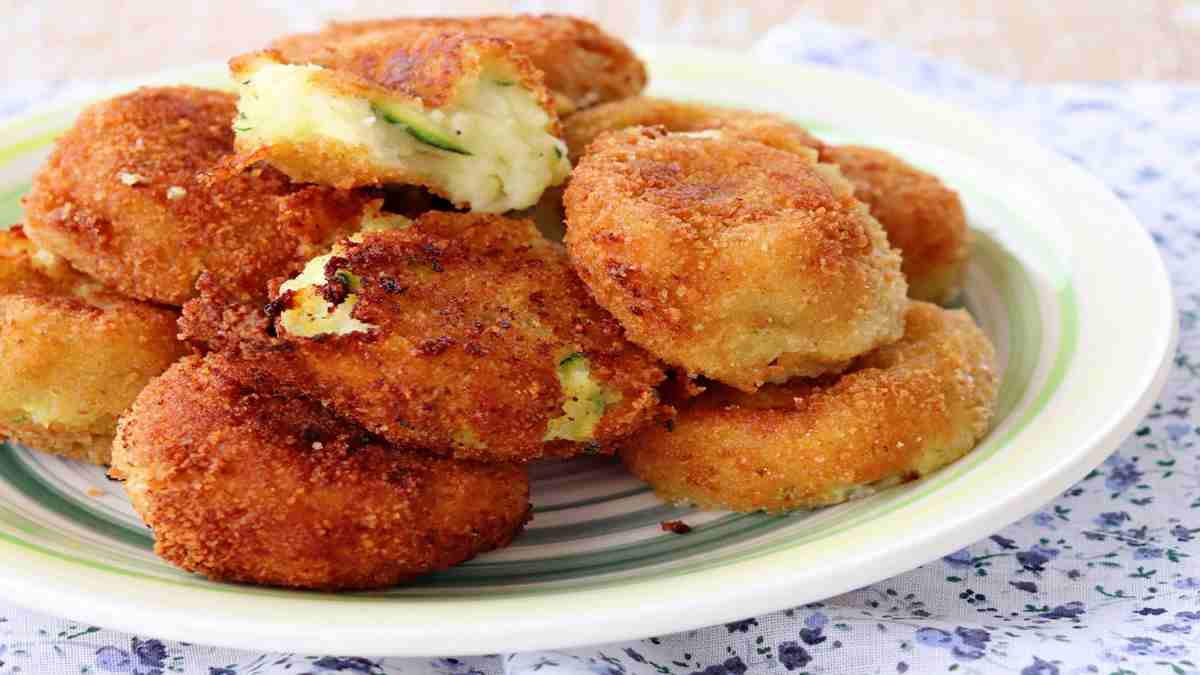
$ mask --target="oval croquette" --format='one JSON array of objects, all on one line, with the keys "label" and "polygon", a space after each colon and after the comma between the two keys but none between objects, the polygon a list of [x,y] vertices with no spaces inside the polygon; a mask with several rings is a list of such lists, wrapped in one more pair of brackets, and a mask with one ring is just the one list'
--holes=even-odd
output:
[{"label": "oval croquette", "polygon": [[395,42],[411,41],[426,33],[468,33],[501,38],[509,41],[543,73],[545,82],[555,101],[558,114],[564,115],[574,110],[635,95],[645,87],[647,79],[645,66],[627,45],[591,22],[571,16],[546,14],[451,18],[412,18],[342,22],[335,22],[319,32],[289,36],[277,40],[270,45],[292,61],[320,60],[323,53],[345,49],[347,45],[375,40]]},{"label": "oval croquette", "polygon": [[186,357],[148,386],[122,420],[114,448],[113,476],[123,479],[134,508],[154,531],[156,553],[170,563],[213,579],[290,587],[336,590],[385,587],[465,561],[479,553],[507,545],[527,520],[529,485],[525,467],[509,464],[482,464],[443,459],[391,447],[361,429],[336,418],[314,401],[253,393],[228,376],[224,360],[212,354],[205,359]]},{"label": "oval croquette", "polygon": [[336,412],[396,444],[472,459],[510,461],[611,451],[611,444],[666,412],[653,388],[665,377],[656,359],[626,340],[619,324],[593,301],[568,264],[563,248],[541,237],[531,222],[489,215],[431,211],[406,228],[368,232],[343,241],[331,253],[311,261],[303,274],[281,285],[270,322],[259,314],[244,317],[216,298],[204,296],[185,307],[182,329],[190,338],[231,356],[252,380],[264,387],[285,387],[320,400]]},{"label": "oval croquette", "polygon": [[669,501],[693,502],[705,508],[778,512],[833,504],[932,472],[964,456],[988,430],[997,395],[998,380],[992,344],[964,310],[953,311],[914,301],[907,313],[904,338],[858,359],[845,374],[768,386],[751,395],[719,385],[682,404],[677,418],[668,426],[657,425],[627,440],[619,454],[627,467]]},{"label": "oval croquette", "polygon": [[18,227],[0,233],[0,365],[0,437],[7,437],[35,449],[101,465],[109,463],[116,422],[145,384],[188,350],[176,337],[177,311],[121,297],[70,268],[62,259],[36,248]]},{"label": "oval croquette", "polygon": [[862,146],[825,144],[797,124],[780,115],[646,97],[634,97],[601,105],[566,117],[562,125],[571,158],[577,161],[591,142],[604,133],[633,126],[660,125],[672,132],[692,132],[719,129],[724,133],[787,151],[817,149],[821,161],[837,165],[844,177],[854,185],[855,197],[864,202],[886,231],[890,245],[900,251],[910,298],[939,303],[951,302],[960,292],[969,252],[970,233],[958,194],[932,175],[883,150]]},{"label": "oval croquette", "polygon": [[937,177],[916,168],[892,154],[880,149],[862,146],[824,146],[820,159],[837,165],[847,180],[855,185],[855,197],[864,202],[887,231],[889,242],[901,251],[903,260],[902,269],[908,281],[910,298],[942,304],[953,300],[960,294],[969,256],[970,234],[964,210],[957,193],[944,185]]},{"label": "oval croquette", "polygon": [[34,241],[115,290],[135,298],[179,306],[194,294],[195,281],[204,271],[245,301],[264,300],[268,279],[290,272],[341,236],[357,230],[362,212],[371,199],[369,194],[291,184],[282,173],[262,166],[236,175],[219,169],[221,160],[232,152],[236,96],[227,92],[184,87],[145,88],[89,106],[57,144],[51,156],[35,176],[31,191],[24,199],[27,232]]},{"label": "oval croquette", "polygon": [[602,136],[579,162],[564,196],[567,219],[566,245],[573,265],[598,303],[618,318],[630,339],[668,363],[750,392],[765,383],[837,371],[857,356],[901,337],[906,287],[898,253],[889,246],[881,226],[852,195],[852,188],[831,165],[817,163],[816,151],[786,152],[752,141],[726,137],[720,130],[672,134],[660,128],[637,127]]}]

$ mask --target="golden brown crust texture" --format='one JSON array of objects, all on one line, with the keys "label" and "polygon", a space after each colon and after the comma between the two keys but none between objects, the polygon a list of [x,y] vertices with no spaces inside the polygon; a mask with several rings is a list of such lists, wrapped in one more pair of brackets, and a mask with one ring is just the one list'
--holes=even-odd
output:
[{"label": "golden brown crust texture", "polygon": [[856,197],[868,205],[872,213],[885,227],[891,244],[901,250],[903,261],[902,268],[908,280],[910,298],[938,303],[950,302],[961,289],[969,253],[970,235],[963,207],[956,192],[945,186],[937,177],[916,168],[888,152],[870,147],[845,145],[823,147],[821,159],[838,165],[844,176],[854,184]]},{"label": "golden brown crust texture", "polygon": [[906,334],[902,340],[858,359],[844,375],[768,386],[751,395],[718,385],[683,405],[671,426],[654,426],[628,440],[619,454],[631,471],[651,484],[665,500],[694,502],[706,508],[777,512],[837,503],[880,487],[929,473],[964,456],[988,430],[999,387],[992,344],[964,310],[953,311],[914,301],[906,316]]},{"label": "golden brown crust texture", "polygon": [[116,421],[145,384],[188,350],[175,336],[177,312],[119,296],[68,267],[62,259],[38,251],[18,227],[0,233],[0,365],[0,437],[8,437],[32,448],[96,464],[108,464]]},{"label": "golden brown crust texture", "polygon": [[219,580],[329,590],[385,587],[462,562],[482,552],[507,545],[524,524],[528,513],[528,478],[524,467],[511,464],[480,464],[433,457],[390,447],[361,429],[337,419],[318,404],[303,399],[257,394],[237,383],[219,356],[185,358],[146,388],[122,423],[114,449],[114,475],[123,478],[135,509],[155,532],[157,554],[179,567]]},{"label": "golden brown crust texture", "polygon": [[839,370],[853,357],[899,338],[905,302],[899,255],[889,247],[882,229],[831,165],[817,164],[815,151],[787,152],[718,132],[669,133],[659,128],[636,127],[600,137],[578,164],[566,191],[567,247],[573,265],[598,302],[618,318],[632,340],[671,364],[752,392],[760,384]]},{"label": "golden brown crust texture", "polygon": [[[359,281],[352,318],[374,327],[365,332],[307,338],[294,336],[256,313],[233,310],[216,298],[202,298],[185,308],[182,330],[193,339],[235,356],[246,378],[264,387],[285,386],[317,397],[338,412],[399,445],[491,461],[524,461],[545,455],[562,456],[599,451],[665,413],[653,388],[664,378],[657,361],[625,339],[618,322],[594,303],[571,270],[560,247],[541,238],[531,223],[495,216],[430,211],[407,229],[367,233],[359,243],[348,241],[327,267],[328,292],[336,292],[336,272],[348,269]],[[560,362],[574,353],[586,357],[592,378],[620,394],[620,401],[607,404],[589,442],[544,441],[549,420],[563,416],[565,397],[557,372]],[[274,310],[287,311],[287,295]]]},{"label": "golden brown crust texture", "polygon": [[249,62],[264,58],[282,64],[315,64],[327,69],[317,75],[319,85],[349,95],[373,98],[382,92],[418,99],[428,108],[442,107],[456,98],[463,82],[478,78],[487,61],[507,64],[523,87],[534,92],[548,111],[553,109],[540,72],[507,41],[496,37],[435,31],[419,26],[406,26],[390,31],[363,32],[342,39],[281,41],[276,48],[237,57],[230,61],[230,69],[236,77]]},{"label": "golden brown crust texture", "polygon": [[[429,35],[464,33],[508,40],[544,74],[545,84],[554,93],[561,113],[638,94],[646,84],[646,68],[628,46],[590,22],[573,17],[557,15],[519,15],[465,18],[415,18],[333,23],[320,32],[283,37],[271,45],[291,62],[339,62],[347,58],[337,54],[360,52],[362,44],[400,44],[412,42]],[[381,70],[389,63],[376,53],[374,68]]]},{"label": "golden brown crust texture", "polygon": [[673,132],[691,132],[720,129],[723,133],[791,152],[818,150],[821,161],[837,165],[845,178],[854,185],[855,197],[864,202],[887,233],[890,245],[902,252],[902,269],[908,281],[910,298],[944,304],[956,297],[961,287],[969,250],[969,231],[959,196],[936,177],[883,150],[861,146],[838,146],[825,144],[791,120],[779,115],[645,97],[635,97],[598,106],[569,116],[564,121],[564,136],[572,159],[576,161],[596,138],[605,133],[633,126],[660,125]]},{"label": "golden brown crust texture", "polygon": [[293,185],[282,173],[263,166],[239,174],[220,170],[220,160],[233,151],[234,95],[225,92],[184,87],[144,88],[88,107],[57,144],[47,163],[36,173],[31,191],[24,200],[29,236],[41,246],[67,259],[73,266],[129,296],[178,306],[194,295],[193,282],[204,272],[246,301],[263,299],[269,278],[292,270],[338,237],[356,229],[359,214],[370,195]]},{"label": "golden brown crust texture", "polygon": [[641,96],[637,96],[600,105],[568,116],[563,120],[564,136],[572,162],[577,162],[590,144],[603,134],[635,126],[661,126],[672,132],[696,132],[720,129],[728,135],[758,142],[780,150],[792,152],[823,149],[824,144],[800,126],[780,115]]}]

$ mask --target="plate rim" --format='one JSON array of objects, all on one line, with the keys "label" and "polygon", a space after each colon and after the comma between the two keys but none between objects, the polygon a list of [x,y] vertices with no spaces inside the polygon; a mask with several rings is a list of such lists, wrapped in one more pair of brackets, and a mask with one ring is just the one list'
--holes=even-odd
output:
[{"label": "plate rim", "polygon": [[[734,620],[833,595],[890,577],[975,541],[1028,514],[1074,482],[1118,445],[1142,419],[1165,383],[1178,337],[1178,320],[1164,263],[1136,216],[1097,179],[1020,134],[1011,141],[1041,156],[1038,161],[1111,203],[1110,221],[1139,234],[1125,244],[1144,256],[1148,250],[1155,284],[1166,288],[1158,310],[1166,324],[1149,331],[1156,341],[1122,410],[1095,427],[1082,447],[1043,477],[1006,492],[1006,502],[948,519],[939,527],[890,545],[815,592],[798,586],[812,582],[800,574],[780,580],[766,575],[730,590],[710,588],[699,575],[717,576],[733,567],[768,569],[777,566],[790,551],[777,551],[719,568],[648,581],[635,579],[622,584],[580,590],[550,589],[539,598],[586,602],[625,593],[635,606],[603,606],[609,621],[587,618],[581,607],[516,617],[487,611],[458,627],[444,621],[434,632],[422,621],[335,627],[313,634],[318,625],[290,615],[293,610],[318,608],[336,596],[297,592],[295,598],[270,598],[266,602],[287,606],[264,633],[262,619],[244,618],[237,611],[213,612],[215,588],[189,588],[182,595],[196,594],[197,598],[170,597],[155,607],[120,595],[120,573],[98,570],[86,581],[59,573],[37,555],[0,538],[0,570],[21,560],[20,570],[41,572],[39,577],[0,574],[0,594],[19,604],[127,631],[152,634],[166,638],[242,648],[361,654],[365,656],[459,654],[570,647],[680,631]],[[774,73],[838,78],[849,86],[866,87],[939,109],[983,129],[996,127],[975,114],[857,74],[809,64],[765,64],[732,52],[704,48],[639,45],[639,52],[650,63],[657,57],[687,60],[700,66],[735,63]],[[9,134],[27,133],[40,117],[76,110],[84,100],[39,106],[24,115],[0,122],[0,130]],[[101,89],[105,94],[152,81],[186,79],[188,73],[209,72],[216,64],[200,64],[147,77],[126,79]],[[468,599],[453,596],[441,599],[388,598],[400,615],[431,603],[471,611],[479,608]],[[628,590],[654,582],[657,592],[635,598]],[[166,581],[148,579],[138,584],[168,588]],[[506,601],[500,598],[488,603],[490,610]],[[707,593],[693,592],[698,585],[707,588]]]}]

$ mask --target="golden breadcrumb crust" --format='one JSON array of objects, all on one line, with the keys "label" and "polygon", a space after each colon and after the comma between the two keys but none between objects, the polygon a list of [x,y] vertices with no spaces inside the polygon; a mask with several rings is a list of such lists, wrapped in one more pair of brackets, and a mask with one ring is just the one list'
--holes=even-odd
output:
[{"label": "golden breadcrumb crust", "polygon": [[413,41],[423,35],[465,33],[507,39],[540,70],[561,114],[600,103],[635,95],[644,88],[647,80],[645,66],[627,45],[591,22],[574,17],[549,14],[460,18],[414,18],[332,23],[320,32],[288,36],[275,41],[271,46],[291,62],[324,62],[330,52],[357,50],[359,44],[375,42],[395,45]]},{"label": "golden breadcrumb crust", "polygon": [[603,134],[635,126],[661,126],[672,132],[697,132],[718,129],[730,136],[756,141],[772,147],[790,152],[822,149],[823,143],[800,126],[780,115],[641,96],[603,104],[571,115],[563,119],[564,137],[572,161],[577,162],[590,144]]},{"label": "golden breadcrumb crust", "polygon": [[692,502],[706,508],[779,512],[832,504],[939,469],[968,453],[988,430],[998,391],[993,346],[967,313],[914,301],[907,313],[905,337],[857,360],[845,374],[768,386],[751,395],[716,384],[701,396],[682,403],[677,418],[667,426],[657,425],[627,440],[619,454],[631,472],[650,483],[661,497],[671,501]]},{"label": "golden breadcrumb crust", "polygon": [[845,178],[854,185],[855,197],[864,202],[886,231],[890,245],[902,252],[902,269],[908,281],[910,298],[945,304],[959,293],[969,252],[969,231],[959,196],[936,177],[883,150],[861,146],[840,146],[825,144],[797,124],[779,115],[645,97],[632,97],[579,112],[564,119],[564,136],[571,158],[576,162],[590,143],[604,133],[633,126],[660,125],[673,132],[691,132],[720,129],[724,133],[787,151],[814,149],[820,152],[820,161],[837,165]]},{"label": "golden breadcrumb crust", "polygon": [[439,458],[393,448],[359,428],[338,419],[313,401],[255,393],[228,376],[228,364],[217,356],[185,358],[146,388],[121,423],[114,449],[112,475],[123,479],[134,508],[155,533],[155,553],[173,564],[216,580],[327,590],[380,588],[463,562],[479,553],[507,545],[527,521],[529,484],[525,468],[515,464],[483,464]]},{"label": "golden breadcrumb crust", "polygon": [[175,336],[177,311],[121,297],[75,271],[60,258],[40,253],[18,226],[0,233],[0,365],[0,437],[7,437],[35,449],[101,465],[108,464],[117,420],[145,384],[188,350]]},{"label": "golden breadcrumb crust", "polygon": [[0,293],[15,293],[20,292],[32,294],[67,295],[74,293],[75,289],[89,285],[98,286],[93,280],[73,268],[62,258],[44,251],[31,241],[23,225],[14,225],[6,229],[0,227]]},{"label": "golden breadcrumb crust", "polygon": [[887,231],[889,242],[901,251],[903,262],[902,268],[908,280],[910,298],[946,304],[960,293],[969,255],[970,234],[964,210],[957,193],[946,186],[937,177],[918,169],[892,154],[876,148],[845,145],[823,147],[820,159],[838,165],[844,176],[854,184],[856,197],[865,203]]},{"label": "golden breadcrumb crust", "polygon": [[889,247],[881,226],[853,196],[851,187],[831,165],[817,164],[815,152],[787,152],[717,132],[669,133],[661,128],[637,127],[599,137],[576,167],[564,198],[568,227],[565,241],[573,265],[598,302],[618,318],[631,339],[668,363],[751,392],[764,383],[840,370],[854,357],[901,337],[906,293],[898,254]]},{"label": "golden breadcrumb crust", "polygon": [[[287,387],[319,399],[333,410],[398,445],[490,461],[523,461],[540,457],[611,451],[608,445],[666,413],[653,388],[665,377],[656,360],[626,340],[619,324],[593,301],[569,267],[561,247],[541,238],[531,223],[493,215],[429,212],[407,229],[366,233],[359,244],[349,240],[327,267],[327,293],[336,290],[336,271],[349,269],[362,283],[351,316],[374,327],[369,332],[296,338],[255,311],[233,309],[216,297],[203,297],[185,307],[181,328],[187,337],[232,356],[248,380],[260,387]],[[543,441],[549,420],[563,415],[565,397],[556,372],[562,359],[577,353],[586,356],[592,378],[619,392],[622,399],[606,406],[589,442]],[[287,294],[272,307],[277,312],[287,311]]]},{"label": "golden breadcrumb crust", "polygon": [[263,166],[237,175],[218,169],[222,159],[233,151],[233,130],[236,100],[231,93],[187,87],[144,88],[86,107],[70,131],[60,138],[48,161],[40,168],[24,201],[29,236],[39,245],[67,259],[75,267],[129,296],[178,306],[194,295],[194,282],[204,271],[234,294],[248,301],[264,298],[269,278],[293,271],[340,236],[355,230],[368,195],[293,184],[280,172]]}]

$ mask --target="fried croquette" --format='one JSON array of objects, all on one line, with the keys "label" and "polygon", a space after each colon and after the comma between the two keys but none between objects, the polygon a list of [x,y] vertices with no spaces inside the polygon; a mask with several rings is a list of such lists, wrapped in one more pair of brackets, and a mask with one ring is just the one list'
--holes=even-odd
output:
[{"label": "fried croquette", "polygon": [[720,129],[725,135],[759,142],[777,149],[791,152],[823,149],[824,144],[802,127],[780,115],[641,96],[637,96],[603,104],[568,116],[563,121],[564,138],[572,161],[577,162],[591,143],[605,133],[637,126],[661,126],[671,132],[700,132]]},{"label": "fried croquette", "polygon": [[617,320],[595,304],[570,268],[562,247],[541,237],[531,222],[481,214],[430,212],[403,229],[378,230],[351,237],[308,265],[303,274],[282,284],[270,306],[271,318],[230,308],[213,296],[187,305],[180,327],[188,338],[229,355],[244,370],[243,378],[262,388],[295,390],[320,400],[337,413],[400,446],[421,448],[466,459],[509,461],[611,451],[611,443],[666,413],[653,389],[665,375],[651,355],[626,341]]},{"label": "fried croquette", "polygon": [[914,167],[891,153],[872,147],[844,145],[824,147],[821,151],[821,160],[836,164],[846,178],[855,185],[855,197],[864,202],[886,230],[890,244],[901,251],[903,271],[908,281],[910,298],[938,303],[948,303],[960,294],[969,255],[970,235],[964,210],[957,193],[946,186],[937,177]]},{"label": "fried croquette", "polygon": [[968,256],[969,232],[959,196],[936,177],[883,150],[860,146],[838,146],[824,143],[795,123],[779,115],[645,97],[635,97],[594,107],[567,117],[562,124],[571,159],[576,162],[590,143],[604,133],[629,127],[660,125],[673,132],[693,132],[720,129],[724,134],[759,142],[784,151],[817,149],[821,161],[838,165],[844,177],[854,185],[855,197],[864,202],[886,231],[890,245],[900,251],[911,298],[940,303],[950,302],[959,293]]},{"label": "fried croquette", "polygon": [[282,173],[263,166],[234,176],[217,168],[223,157],[233,152],[233,122],[237,100],[231,93],[187,87],[145,88],[87,107],[34,177],[32,189],[24,201],[29,236],[39,245],[67,259],[71,265],[125,295],[178,306],[194,295],[194,281],[205,271],[245,301],[263,301],[269,279],[291,272],[342,236],[357,230],[362,212],[372,203],[370,194],[291,184]]},{"label": "fried croquette", "polygon": [[540,73],[507,41],[497,38],[414,30],[359,35],[333,46],[258,52],[236,58],[229,64],[239,92],[236,146],[245,163],[265,160],[296,180],[347,188],[372,185],[411,184],[422,186],[462,207],[487,213],[526,208],[536,202],[545,188],[561,183],[570,171],[558,121]]},{"label": "fried croquette", "polygon": [[914,301],[907,312],[904,338],[858,359],[845,374],[764,387],[751,395],[717,384],[700,397],[684,402],[670,426],[656,425],[630,438],[619,452],[624,464],[666,500],[695,503],[704,508],[778,512],[835,504],[933,472],[967,454],[988,430],[998,391],[993,346],[967,313]]},{"label": "fried croquette", "polygon": [[175,339],[177,312],[121,297],[69,267],[62,259],[32,245],[19,226],[0,233],[0,373],[0,437],[8,437],[32,448],[100,465],[108,464],[117,420],[146,383],[187,351],[185,344]]},{"label": "fried croquette", "polygon": [[113,477],[122,478],[134,508],[155,533],[155,552],[170,563],[216,580],[327,590],[380,588],[463,562],[480,553],[507,545],[523,526],[529,512],[529,483],[526,468],[513,464],[485,464],[433,457],[388,446],[376,437],[335,417],[314,401],[250,391],[228,375],[228,364],[218,355],[182,359],[143,391],[121,423],[113,451]]},{"label": "fried croquette", "polygon": [[501,38],[512,42],[544,75],[545,83],[555,101],[557,112],[562,115],[597,104],[636,95],[645,87],[647,79],[645,66],[628,46],[593,23],[576,17],[547,14],[458,18],[410,18],[332,23],[320,32],[290,36],[275,41],[271,46],[291,61],[307,61],[320,50],[339,49],[344,45],[375,39],[408,40],[421,33],[466,33]]},{"label": "fried croquette", "polygon": [[671,134],[659,128],[638,127],[602,136],[579,162],[566,191],[567,249],[574,267],[599,303],[618,318],[630,339],[668,363],[750,392],[765,383],[838,371],[853,358],[901,336],[906,289],[898,253],[889,247],[884,231],[833,166],[817,162],[815,151],[785,152],[756,142],[727,137],[719,130]]}]

